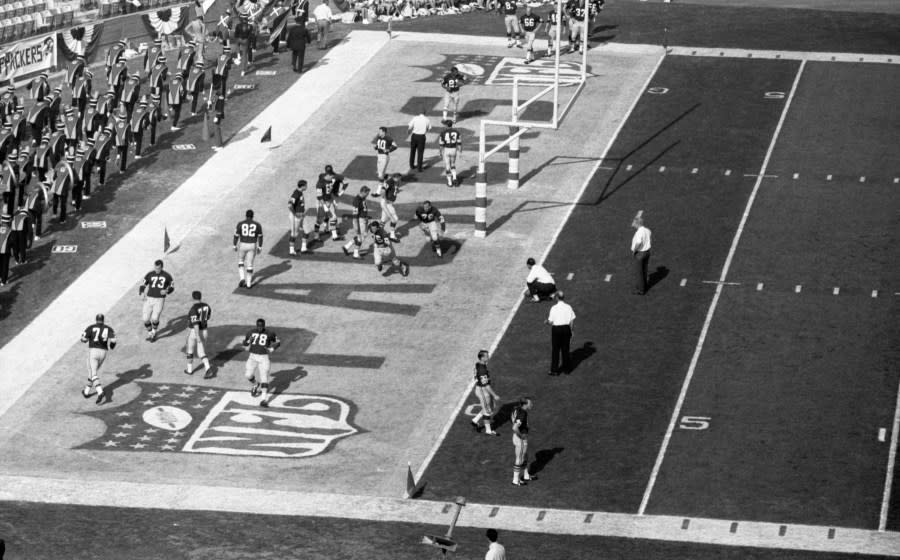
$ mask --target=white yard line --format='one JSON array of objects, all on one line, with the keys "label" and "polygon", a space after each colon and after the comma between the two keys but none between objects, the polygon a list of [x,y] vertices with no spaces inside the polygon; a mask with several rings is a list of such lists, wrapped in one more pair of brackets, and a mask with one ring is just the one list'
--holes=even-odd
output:
[{"label": "white yard line", "polygon": [[[580,200],[590,181],[597,171],[637,104],[665,57],[663,52],[657,47],[655,52],[659,53],[659,58],[653,68],[639,92],[624,115],[603,151],[580,188],[574,202]],[[417,471],[415,481],[420,481],[458,416],[474,386],[474,379],[467,386],[453,411],[428,454]],[[564,218],[553,235],[538,263],[543,264],[557,240],[575,208],[575,204],[571,204],[568,209]],[[524,299],[520,298],[511,310],[490,347],[489,352],[493,353],[503,337]]]},{"label": "white yard line", "polygon": [[[388,42],[387,34],[371,31],[355,31],[325,56],[325,64],[315,66],[234,136],[242,139],[231,142],[203,165],[173,193],[125,235],[80,276],[19,334],[0,350],[0,380],[5,388],[0,394],[0,416],[4,415],[23,394],[71,348],[82,330],[98,312],[106,313],[134,288],[142,273],[151,268],[154,260],[162,256],[163,231],[167,228],[175,247],[206,214],[196,209],[208,208],[211,201],[221,200],[240,185],[262,163],[273,154],[271,147],[283,141],[309,118]],[[272,125],[273,143],[260,143],[260,135]]]},{"label": "white yard line", "polygon": [[886,527],[892,490],[898,445],[898,431],[900,431],[900,385],[898,385],[898,390],[891,432],[891,439],[888,457],[888,461],[878,528],[879,531],[885,531]]},{"label": "white yard line", "polygon": [[806,63],[802,61],[800,65],[770,143],[763,162],[733,239],[723,267],[694,352],[673,412],[654,465],[638,511],[638,515],[643,515],[646,509],[674,430],[680,417],[681,411],[707,335],[733,259],[749,215],[762,182],[776,143],[795,94]]},{"label": "white yard line", "polygon": [[[464,507],[457,525],[463,527],[495,527],[502,530],[536,533],[641,539],[774,549],[817,551],[847,554],[875,554],[885,556],[900,556],[900,533],[809,525],[787,525],[783,535],[780,530],[783,524],[735,520],[630,514],[469,503]],[[368,496],[229,487],[153,484],[115,481],[103,482],[104,492],[85,491],[84,486],[67,480],[0,475],[0,501],[17,500],[91,506],[134,508],[164,508],[186,511],[207,511],[352,519],[356,520],[423,524],[447,525],[453,514],[445,502]]]}]

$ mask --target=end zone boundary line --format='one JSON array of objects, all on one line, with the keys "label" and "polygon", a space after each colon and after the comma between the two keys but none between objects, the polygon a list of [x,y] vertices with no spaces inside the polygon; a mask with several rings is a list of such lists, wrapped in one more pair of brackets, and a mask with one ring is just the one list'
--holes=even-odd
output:
[{"label": "end zone boundary line", "polygon": [[[538,262],[543,264],[569,220],[571,215],[586,189],[595,175],[631,114],[644,94],[666,56],[665,50],[660,48],[659,57],[651,72],[625,114],[619,123],[615,131],[580,188],[574,202],[569,208]],[[446,437],[472,391],[474,384],[473,379],[467,385],[456,406],[431,449],[416,472],[415,481],[420,481]],[[494,352],[502,339],[524,299],[520,298],[512,308],[489,349],[490,354]]]},{"label": "end zone boundary line", "polygon": [[804,59],[800,64],[762,164],[752,191],[749,197],[725,261],[694,352],[654,465],[637,514],[644,515],[676,424],[678,420],[701,353],[729,270],[751,210],[762,182],[771,157],[806,65]]}]

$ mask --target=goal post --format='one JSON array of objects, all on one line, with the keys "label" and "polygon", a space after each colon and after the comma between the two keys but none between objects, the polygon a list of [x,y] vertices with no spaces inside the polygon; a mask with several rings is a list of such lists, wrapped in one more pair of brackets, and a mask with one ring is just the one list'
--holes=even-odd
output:
[{"label": "goal post", "polygon": [[[475,237],[484,238],[487,234],[487,186],[486,161],[506,148],[508,161],[506,183],[508,189],[518,189],[520,185],[519,176],[519,166],[521,137],[532,129],[557,130],[583,89],[587,78],[587,49],[590,13],[588,0],[582,0],[584,18],[580,37],[582,44],[578,77],[563,79],[560,74],[560,51],[563,26],[557,25],[555,31],[555,46],[553,76],[515,76],[512,83],[510,120],[482,119],[479,128],[479,151],[475,187]],[[548,96],[552,96],[552,116],[546,121],[520,119],[527,107]],[[486,139],[488,128],[502,127],[508,130],[508,135],[497,145],[488,148]],[[574,92],[560,108],[560,87],[575,87]],[[563,12],[563,0],[556,0],[556,20],[561,23]],[[525,88],[539,90],[520,102]]]}]

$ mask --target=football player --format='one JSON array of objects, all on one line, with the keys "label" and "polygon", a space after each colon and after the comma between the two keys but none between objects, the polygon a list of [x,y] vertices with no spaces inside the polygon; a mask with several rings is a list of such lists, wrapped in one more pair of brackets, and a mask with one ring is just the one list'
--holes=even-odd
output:
[{"label": "football player", "polygon": [[537,478],[530,475],[527,465],[528,433],[529,432],[528,415],[533,406],[533,399],[530,397],[524,397],[519,400],[510,417],[513,433],[512,439],[514,444],[515,460],[512,484],[518,486],[524,486],[528,482]]},{"label": "football player", "polygon": [[460,72],[456,66],[453,66],[448,74],[445,75],[442,80],[442,86],[445,91],[443,107],[442,120],[448,120],[447,113],[451,106],[453,113],[452,120],[458,120],[458,111],[460,96],[460,88],[466,81],[465,76]]},{"label": "football player", "polygon": [[295,243],[298,236],[301,238],[301,244],[300,253],[308,253],[307,236],[303,222],[306,210],[305,193],[308,185],[307,181],[302,179],[298,181],[297,186],[288,201],[290,233],[289,255],[296,255]]},{"label": "football player", "polygon": [[515,42],[515,47],[522,48],[521,37],[521,31],[516,13],[517,7],[516,0],[502,0],[502,14],[503,12],[508,42],[507,47],[511,48]]},{"label": "football player", "polygon": [[[248,332],[243,340],[243,346],[249,349],[250,353],[245,368],[245,376],[251,384],[251,396],[256,397],[262,393],[261,407],[268,407],[270,359],[269,355],[279,347],[280,343],[275,333],[267,330],[265,319],[259,318],[256,322],[256,329]],[[259,380],[255,377],[258,372]]]},{"label": "football player", "polygon": [[430,203],[427,199],[423,204],[416,209],[415,213],[420,223],[420,230],[432,240],[432,250],[438,257],[442,257],[442,251],[440,242],[442,235],[446,230],[446,224],[444,218],[439,210]]},{"label": "football player", "polygon": [[348,185],[342,176],[334,172],[332,165],[326,165],[324,173],[320,174],[316,186],[317,208],[317,218],[315,228],[317,235],[320,230],[321,224],[324,220],[325,226],[321,231],[326,234],[330,229],[333,240],[338,241],[340,237],[338,230],[338,219],[336,209],[336,199],[343,194]]},{"label": "football player", "polygon": [[485,434],[495,436],[500,435],[492,429],[492,423],[493,415],[499,408],[500,397],[495,393],[492,386],[488,366],[489,352],[486,350],[480,350],[477,355],[477,361],[475,365],[475,385],[474,392],[482,408],[472,421],[473,426],[476,432],[480,432],[482,428],[481,423],[483,419],[483,427]]},{"label": "football player", "polygon": [[377,220],[368,223],[368,232],[373,236],[373,256],[376,269],[381,273],[383,269],[383,261],[389,259],[393,267],[397,267],[405,278],[409,273],[409,265],[399,259],[393,248],[391,240],[388,234]]},{"label": "football player", "polygon": [[187,364],[184,372],[191,376],[194,371],[193,358],[195,353],[202,362],[205,370],[204,378],[211,378],[211,367],[206,350],[208,331],[208,321],[211,315],[211,307],[202,301],[202,295],[200,291],[192,291],[193,304],[189,310],[188,317],[189,327],[186,344],[186,354]]},{"label": "football player", "polygon": [[353,259],[361,259],[359,250],[367,233],[367,229],[369,218],[367,200],[370,190],[368,186],[362,186],[358,194],[354,198],[352,204],[352,216],[351,220],[354,234],[353,238],[342,247],[344,254],[350,256],[349,248],[353,247]]},{"label": "football player", "polygon": [[255,256],[261,251],[263,240],[263,233],[262,226],[254,220],[254,211],[248,209],[245,214],[245,219],[237,223],[233,239],[233,249],[239,254],[238,267],[240,280],[238,287],[252,288],[252,277],[254,269]]},{"label": "football player", "polygon": [[530,5],[526,5],[525,13],[519,18],[521,26],[525,33],[526,53],[525,64],[528,64],[534,60],[534,56],[533,47],[536,34],[542,25],[542,18],[538,15],[533,13]]},{"label": "football player", "polygon": [[382,212],[381,217],[381,221],[384,226],[389,226],[388,232],[392,242],[399,242],[396,229],[398,221],[398,216],[394,205],[400,190],[401,174],[395,173],[378,186],[377,190],[372,196],[379,199]]},{"label": "football player", "polygon": [[382,126],[373,141],[375,151],[377,152],[376,169],[377,178],[380,184],[384,183],[386,176],[386,171],[390,158],[390,153],[396,150],[398,146],[392,137],[387,134],[387,127]]},{"label": "football player", "polygon": [[[548,15],[548,24],[547,28],[548,38],[548,47],[547,56],[553,56],[555,48],[554,43],[556,39],[557,27],[560,26],[560,43],[562,40],[563,32],[565,31],[566,23],[566,13],[565,8],[562,12],[562,20],[559,22],[556,9],[552,9]],[[562,48],[560,44],[558,48]],[[561,49],[560,52],[562,54]]]},{"label": "football player", "polygon": [[82,390],[82,394],[86,399],[96,392],[97,396],[96,403],[101,405],[105,396],[102,385],[99,379],[98,373],[106,358],[109,350],[114,349],[117,344],[114,330],[105,323],[104,314],[96,314],[95,323],[87,327],[81,335],[81,342],[88,344],[89,350],[87,363],[89,371],[88,383]]},{"label": "football player", "polygon": [[164,265],[162,260],[155,260],[154,269],[146,274],[142,284],[139,288],[139,294],[144,300],[142,311],[142,319],[148,334],[147,340],[151,342],[155,341],[166,296],[174,292],[174,282],[172,276],[167,272],[163,270]]},{"label": "football player", "polygon": [[570,46],[569,53],[573,53],[579,50],[583,53],[584,49],[587,44],[586,25],[586,15],[583,2],[576,0],[570,0],[566,7],[569,16],[570,38]]},{"label": "football player", "polygon": [[438,139],[441,155],[445,169],[445,174],[448,186],[452,188],[458,185],[456,166],[457,157],[461,151],[460,133],[457,129],[453,128],[453,121],[447,120],[444,121],[445,129],[439,133]]}]

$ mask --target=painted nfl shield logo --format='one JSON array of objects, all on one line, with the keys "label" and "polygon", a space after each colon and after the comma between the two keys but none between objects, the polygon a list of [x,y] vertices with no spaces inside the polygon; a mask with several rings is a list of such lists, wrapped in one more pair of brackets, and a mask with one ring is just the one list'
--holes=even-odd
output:
[{"label": "painted nfl shield logo", "polygon": [[351,409],[347,403],[331,397],[304,395],[279,395],[271,399],[267,409],[260,408],[257,399],[244,392],[230,391],[216,404],[187,442],[183,450],[187,452],[295,458],[315,456],[327,451],[337,440],[358,433],[358,429],[349,423]]}]

